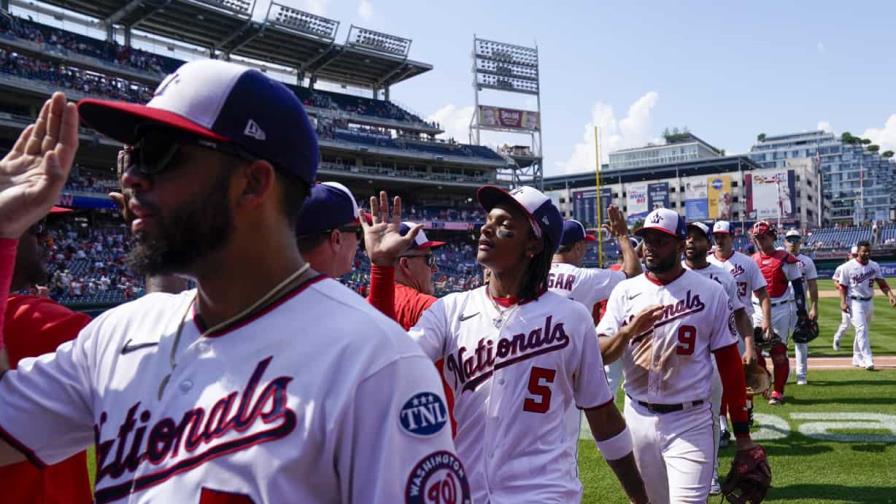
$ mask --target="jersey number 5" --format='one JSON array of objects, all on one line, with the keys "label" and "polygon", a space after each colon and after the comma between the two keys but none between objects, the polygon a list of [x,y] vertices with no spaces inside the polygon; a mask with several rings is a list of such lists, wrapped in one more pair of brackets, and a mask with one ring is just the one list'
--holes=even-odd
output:
[{"label": "jersey number 5", "polygon": [[689,325],[683,325],[679,327],[678,334],[678,345],[676,349],[676,354],[681,355],[690,355],[694,353],[697,333],[696,327]]},{"label": "jersey number 5", "polygon": [[529,393],[540,399],[526,398],[523,407],[524,411],[544,414],[549,410],[551,398],[551,390],[548,384],[553,383],[556,375],[556,370],[537,367],[532,367],[528,387]]}]

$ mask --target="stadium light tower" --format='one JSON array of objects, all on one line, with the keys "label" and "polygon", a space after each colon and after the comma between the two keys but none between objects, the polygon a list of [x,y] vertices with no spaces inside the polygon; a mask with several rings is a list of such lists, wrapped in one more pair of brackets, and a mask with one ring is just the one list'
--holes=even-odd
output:
[{"label": "stadium light tower", "polygon": [[[475,108],[470,130],[470,142],[481,146],[481,131],[486,130],[525,135],[529,137],[529,146],[512,145],[501,149],[502,154],[515,162],[509,172],[499,170],[499,177],[510,182],[511,186],[530,185],[543,189],[543,181],[539,67],[537,47],[528,47],[478,38],[474,34],[473,55],[473,81]],[[486,89],[496,91],[536,96],[536,111],[505,108],[480,104],[480,93]]]}]

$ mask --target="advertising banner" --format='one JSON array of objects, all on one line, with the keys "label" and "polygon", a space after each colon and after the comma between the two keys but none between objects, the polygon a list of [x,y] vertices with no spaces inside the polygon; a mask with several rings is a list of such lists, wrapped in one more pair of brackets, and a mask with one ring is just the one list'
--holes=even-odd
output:
[{"label": "advertising banner", "polygon": [[586,227],[596,227],[596,207],[597,201],[595,189],[586,189],[582,190],[576,190],[572,191],[573,218],[579,221]]},{"label": "advertising banner", "polygon": [[539,130],[539,116],[538,112],[504,108],[491,106],[479,105],[479,123],[481,126],[525,130]]},{"label": "advertising banner", "polygon": [[727,175],[709,176],[707,182],[707,194],[708,200],[709,218],[715,220],[719,219],[724,220],[731,220],[732,216],[733,197],[731,189],[731,177]]},{"label": "advertising banner", "polygon": [[687,220],[705,220],[709,218],[707,196],[707,177],[685,177],[681,179],[684,186],[685,206],[685,215]]},{"label": "advertising banner", "polygon": [[746,197],[746,211],[750,219],[777,219],[779,215],[783,219],[791,219],[796,217],[795,184],[795,175],[793,170],[773,169],[751,171],[744,174],[744,185]]},{"label": "advertising banner", "polygon": [[660,183],[650,183],[648,186],[648,210],[651,211],[658,208],[669,208],[669,186],[668,182],[662,182]]},{"label": "advertising banner", "polygon": [[625,185],[626,194],[627,218],[630,223],[645,217],[649,211],[648,204],[647,187],[647,183],[633,183]]}]

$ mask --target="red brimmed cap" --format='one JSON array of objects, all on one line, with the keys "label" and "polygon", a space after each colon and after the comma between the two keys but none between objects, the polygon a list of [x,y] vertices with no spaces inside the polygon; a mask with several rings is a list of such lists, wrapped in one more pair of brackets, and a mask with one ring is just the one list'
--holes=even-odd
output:
[{"label": "red brimmed cap", "polygon": [[314,182],[319,162],[319,153],[316,132],[296,95],[284,85],[271,79],[258,70],[219,60],[198,60],[184,64],[161,82],[150,102],[145,105],[110,100],[84,99],[78,103],[79,112],[85,123],[101,133],[126,144],[134,144],[139,138],[141,125],[155,125],[175,129],[191,135],[236,145],[255,157],[268,161],[279,170],[299,177],[311,186]]}]

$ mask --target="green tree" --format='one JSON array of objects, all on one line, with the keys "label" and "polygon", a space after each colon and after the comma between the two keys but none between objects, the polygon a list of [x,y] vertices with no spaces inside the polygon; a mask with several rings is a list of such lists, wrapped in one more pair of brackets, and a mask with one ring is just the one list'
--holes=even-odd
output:
[{"label": "green tree", "polygon": [[867,150],[870,152],[879,152],[880,147],[881,146],[872,144],[867,146]]},{"label": "green tree", "polygon": [[861,144],[865,145],[869,145],[872,143],[870,139],[860,139]]},{"label": "green tree", "polygon": [[760,142],[764,142],[766,139],[766,134],[764,133],[759,133],[761,134],[757,135],[757,141]]},{"label": "green tree", "polygon": [[894,155],[894,151],[890,150],[887,150],[881,154],[882,157],[888,159],[893,157]]}]

